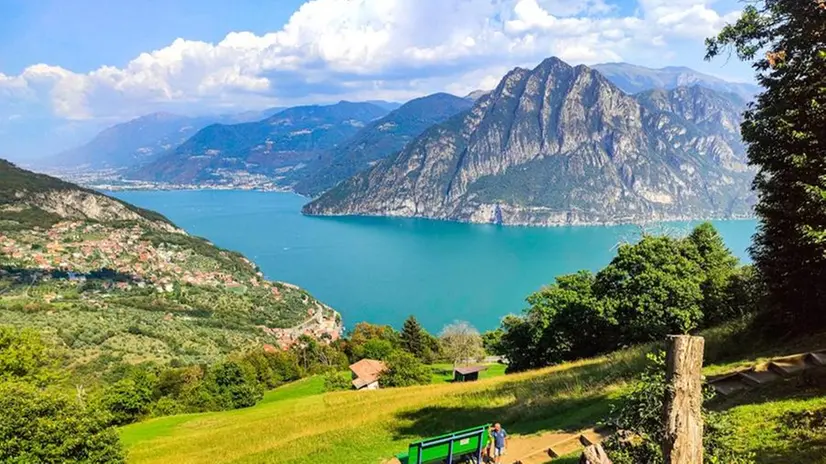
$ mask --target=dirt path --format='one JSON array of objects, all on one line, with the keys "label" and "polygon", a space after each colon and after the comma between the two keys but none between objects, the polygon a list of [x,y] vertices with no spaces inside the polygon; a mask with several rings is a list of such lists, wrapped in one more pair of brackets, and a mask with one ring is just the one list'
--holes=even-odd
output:
[{"label": "dirt path", "polygon": [[[601,441],[606,435],[591,429],[572,433],[556,431],[524,436],[516,435],[511,436],[507,452],[502,461],[506,464],[545,464],[553,461],[553,456],[562,456],[576,451],[582,448],[582,440],[595,443]],[[385,464],[400,464],[398,459],[394,458],[383,463]]]}]

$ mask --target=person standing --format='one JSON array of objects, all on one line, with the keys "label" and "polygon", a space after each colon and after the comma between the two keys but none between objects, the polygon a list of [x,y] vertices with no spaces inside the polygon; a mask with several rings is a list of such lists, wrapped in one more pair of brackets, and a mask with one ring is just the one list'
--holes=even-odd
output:
[{"label": "person standing", "polygon": [[491,434],[493,445],[493,451],[494,463],[501,464],[501,457],[505,454],[508,442],[508,436],[506,430],[502,427],[500,423],[496,423]]}]

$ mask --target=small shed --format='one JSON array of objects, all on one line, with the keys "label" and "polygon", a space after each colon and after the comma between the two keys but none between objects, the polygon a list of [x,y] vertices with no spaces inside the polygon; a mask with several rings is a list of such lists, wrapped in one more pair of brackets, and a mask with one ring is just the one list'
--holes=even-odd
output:
[{"label": "small shed", "polygon": [[479,373],[487,369],[487,366],[468,366],[464,367],[459,367],[454,369],[454,381],[459,382],[476,381],[479,377]]},{"label": "small shed", "polygon": [[385,364],[381,361],[369,359],[363,359],[349,366],[350,370],[352,371],[353,377],[352,385],[358,390],[367,389],[371,390],[379,388],[379,376],[386,368]]}]

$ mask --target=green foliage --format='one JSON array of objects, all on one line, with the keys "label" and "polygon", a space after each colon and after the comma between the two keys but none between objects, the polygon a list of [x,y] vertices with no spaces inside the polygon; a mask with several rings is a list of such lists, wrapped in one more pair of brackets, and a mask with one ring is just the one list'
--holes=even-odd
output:
[{"label": "green foliage", "polygon": [[504,331],[501,327],[493,330],[487,331],[482,334],[483,347],[486,353],[490,355],[499,355],[503,354],[501,346],[501,342],[504,332]]},{"label": "green foliage", "polygon": [[529,296],[527,300],[530,306],[522,316],[509,316],[504,319],[496,349],[510,360],[509,370],[522,370],[541,367],[559,362],[589,357],[612,351],[627,345],[658,340],[670,333],[686,333],[736,318],[755,310],[760,292],[752,268],[738,268],[736,259],[724,245],[720,236],[711,224],[705,223],[695,228],[688,237],[680,239],[666,236],[644,236],[637,244],[622,244],[611,263],[595,275],[586,271],[558,277],[555,283]]},{"label": "green foliage", "polygon": [[393,345],[390,341],[382,339],[369,339],[363,346],[363,351],[362,351],[364,358],[380,360],[386,360],[393,351],[394,349]]},{"label": "green foliage", "polygon": [[723,239],[711,223],[704,223],[695,228],[686,239],[696,248],[699,255],[698,261],[705,277],[701,284],[702,296],[702,309],[705,319],[704,325],[709,326],[728,320],[737,315],[736,301],[730,299],[732,280],[738,271],[738,260],[725,245]]},{"label": "green foliage", "polygon": [[767,315],[759,322],[768,332],[785,335],[791,332],[817,331],[826,326],[826,288],[822,284],[826,277],[826,133],[826,58],[823,36],[826,32],[826,6],[820,0],[758,0],[747,6],[736,23],[728,25],[715,37],[706,40],[708,60],[732,49],[740,59],[752,62],[759,84],[765,89],[746,113],[741,131],[748,148],[749,162],[759,169],[753,185],[760,195],[756,210],[762,221],[750,252],[766,292]]},{"label": "green foliage", "polygon": [[139,377],[138,379],[130,378],[123,379],[108,387],[102,396],[101,403],[112,415],[112,424],[121,425],[136,421],[148,413],[153,399],[153,390],[154,386],[148,375]]},{"label": "green foliage", "polygon": [[388,358],[386,362],[387,369],[380,376],[380,385],[388,387],[403,387],[415,385],[423,385],[431,383],[431,370],[419,361],[415,356],[408,352],[403,350],[395,350]]},{"label": "green foliage", "polygon": [[10,327],[0,326],[0,382],[11,380],[21,380],[34,383],[38,385],[44,385],[53,379],[54,373],[48,368],[55,367],[54,353],[48,351],[48,347],[43,341],[39,333],[31,329],[17,329]]},{"label": "green foliage", "polygon": [[[649,364],[634,387],[621,399],[620,406],[612,409],[607,425],[618,431],[603,444],[614,464],[664,464],[661,446],[665,437],[665,430],[663,422],[664,410],[664,400],[668,386],[665,379],[665,353],[648,354]],[[703,409],[704,426],[704,462],[711,464],[750,464],[754,462],[753,456],[736,453],[730,446],[730,438],[734,431],[724,415]]]},{"label": "green foliage", "polygon": [[17,330],[0,326],[0,462],[20,464],[35,462],[86,463],[119,463],[125,461],[116,432],[109,427],[110,417],[105,411],[86,403],[83,394],[70,395],[66,386],[60,383],[61,377],[55,373],[55,354],[37,332],[29,329]]},{"label": "green foliage", "polygon": [[292,353],[295,355],[298,365],[302,371],[314,374],[323,373],[333,370],[339,370],[347,368],[349,364],[346,354],[340,351],[331,345],[319,343],[318,341],[308,336],[302,335],[297,342],[291,348]]},{"label": "green foliage", "polygon": [[109,464],[126,462],[116,431],[110,427],[108,414],[96,408],[83,404],[80,400],[57,389],[42,390],[34,385],[18,382],[0,383],[0,462],[12,464],[47,463]]},{"label": "green foliage", "polygon": [[597,275],[594,284],[594,293],[602,300],[604,318],[613,326],[622,343],[635,343],[660,339],[670,333],[686,333],[700,326],[703,316],[701,307],[703,274],[700,266],[691,256],[692,249],[684,241],[664,236],[647,236],[635,245],[626,244],[619,247],[617,257]]},{"label": "green foliage", "polygon": [[333,371],[324,375],[324,390],[329,392],[332,391],[343,391],[352,389],[352,374],[348,371]]},{"label": "green foliage", "polygon": [[373,350],[372,355],[381,354],[385,356],[390,353],[386,352],[388,342],[391,350],[401,347],[401,339],[399,333],[389,326],[384,326],[376,325],[365,322],[359,322],[354,327],[350,333],[348,339],[342,347],[342,351],[346,354],[350,362],[357,362],[358,360],[371,357],[365,351],[368,344],[373,340],[380,340],[386,343],[373,342],[370,349]]}]

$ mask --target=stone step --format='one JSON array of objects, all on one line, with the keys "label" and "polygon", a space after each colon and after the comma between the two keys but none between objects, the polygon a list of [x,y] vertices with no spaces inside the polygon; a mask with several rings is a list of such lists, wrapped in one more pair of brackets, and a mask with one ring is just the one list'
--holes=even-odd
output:
[{"label": "stone step", "polygon": [[740,378],[746,383],[753,386],[763,385],[781,379],[780,375],[770,370],[755,370],[750,370],[739,372]]}]

